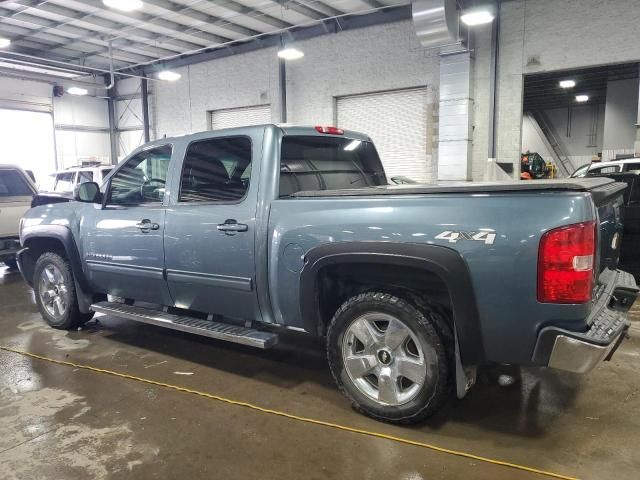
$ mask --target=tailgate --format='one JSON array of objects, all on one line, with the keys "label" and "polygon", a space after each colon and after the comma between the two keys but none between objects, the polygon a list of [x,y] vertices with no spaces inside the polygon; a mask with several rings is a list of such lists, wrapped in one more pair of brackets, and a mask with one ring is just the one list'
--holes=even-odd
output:
[{"label": "tailgate", "polygon": [[623,227],[621,209],[623,205],[623,193],[627,187],[627,183],[617,182],[610,182],[596,187],[589,190],[592,195],[597,210],[599,223],[598,230],[598,236],[599,248],[596,261],[597,263],[596,274],[602,272],[605,268],[616,269],[618,261]]}]

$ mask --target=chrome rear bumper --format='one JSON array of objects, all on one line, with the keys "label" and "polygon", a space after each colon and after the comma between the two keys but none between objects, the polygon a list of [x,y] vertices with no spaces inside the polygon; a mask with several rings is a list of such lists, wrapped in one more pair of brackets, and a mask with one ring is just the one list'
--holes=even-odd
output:
[{"label": "chrome rear bumper", "polygon": [[577,332],[551,326],[545,328],[540,332],[534,353],[534,363],[576,373],[589,373],[599,362],[609,360],[626,336],[630,324],[627,318],[627,313],[635,301],[639,290],[633,277],[627,273],[619,270],[607,272],[608,281],[603,292],[598,299],[587,322],[589,326],[588,330],[584,332]]}]

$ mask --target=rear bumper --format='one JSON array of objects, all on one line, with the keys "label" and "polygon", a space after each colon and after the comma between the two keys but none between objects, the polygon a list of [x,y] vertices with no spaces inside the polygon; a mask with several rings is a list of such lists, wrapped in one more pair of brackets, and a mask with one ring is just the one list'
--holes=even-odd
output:
[{"label": "rear bumper", "polygon": [[586,373],[592,370],[599,362],[609,360],[625,337],[630,324],[627,319],[627,313],[635,301],[639,290],[633,277],[628,273],[618,270],[606,272],[606,283],[587,321],[589,328],[586,332],[575,332],[556,327],[546,327],[540,332],[534,353],[534,362],[554,368],[577,373]]}]

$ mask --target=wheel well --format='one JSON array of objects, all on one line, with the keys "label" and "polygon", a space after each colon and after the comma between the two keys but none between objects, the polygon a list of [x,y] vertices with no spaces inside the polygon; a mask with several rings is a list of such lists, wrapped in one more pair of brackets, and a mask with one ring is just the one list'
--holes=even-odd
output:
[{"label": "wheel well", "polygon": [[25,242],[25,246],[29,248],[29,251],[34,261],[35,262],[44,252],[54,252],[66,258],[66,251],[62,242],[58,239],[45,237],[28,238]]},{"label": "wheel well", "polygon": [[[388,292],[419,304],[426,302],[449,313],[451,311],[451,301],[449,291],[444,281],[435,273],[422,269],[407,266],[369,263],[341,263],[326,266],[318,272],[317,283],[318,306],[321,323],[319,327],[319,334],[325,334],[328,324],[336,311],[347,299],[360,293],[374,290]],[[452,318],[448,313],[445,318]]]}]

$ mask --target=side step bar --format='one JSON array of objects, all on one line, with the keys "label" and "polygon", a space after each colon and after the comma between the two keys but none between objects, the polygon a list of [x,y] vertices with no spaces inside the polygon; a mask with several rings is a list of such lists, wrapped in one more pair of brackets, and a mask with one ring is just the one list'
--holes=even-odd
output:
[{"label": "side step bar", "polygon": [[264,349],[274,346],[278,341],[278,334],[269,332],[265,332],[234,325],[206,320],[185,316],[181,316],[141,307],[103,301],[91,305],[90,309],[96,312],[115,316],[131,320],[208,337],[231,342]]}]

